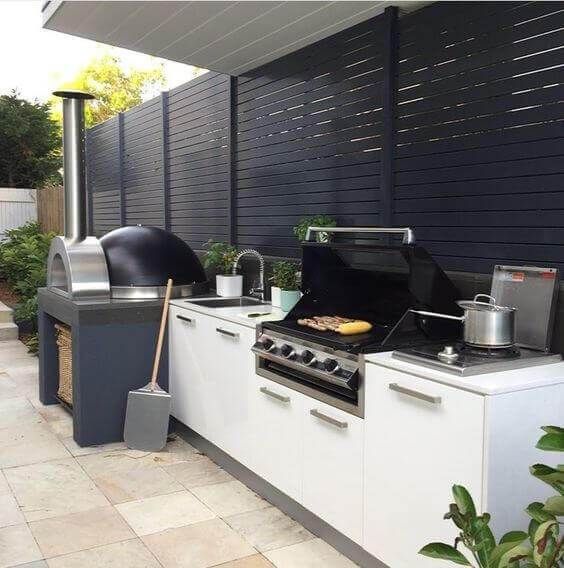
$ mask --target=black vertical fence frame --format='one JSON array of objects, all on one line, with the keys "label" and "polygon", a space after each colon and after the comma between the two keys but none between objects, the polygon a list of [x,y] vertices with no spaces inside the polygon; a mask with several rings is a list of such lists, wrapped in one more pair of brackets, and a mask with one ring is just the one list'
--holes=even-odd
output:
[{"label": "black vertical fence frame", "polygon": [[[133,155],[125,154],[124,119],[132,110],[98,126],[87,132],[90,226],[96,235],[144,217],[154,219],[156,206],[164,227],[180,235],[196,250],[210,237],[240,246],[256,246],[271,256],[295,256],[300,253],[290,228],[305,214],[325,213],[337,216],[340,224],[414,226],[418,239],[448,269],[488,273],[494,263],[545,264],[564,268],[564,107],[564,43],[560,32],[564,23],[564,2],[438,2],[400,18],[396,7],[389,8],[381,15],[236,78],[210,72],[161,96],[159,108],[161,122],[160,153],[155,158],[154,143],[141,130],[150,110],[139,113]],[[146,204],[136,195],[134,217],[129,214],[124,169],[141,164],[150,181],[138,180],[153,197]],[[162,191],[162,206],[154,192]]]}]

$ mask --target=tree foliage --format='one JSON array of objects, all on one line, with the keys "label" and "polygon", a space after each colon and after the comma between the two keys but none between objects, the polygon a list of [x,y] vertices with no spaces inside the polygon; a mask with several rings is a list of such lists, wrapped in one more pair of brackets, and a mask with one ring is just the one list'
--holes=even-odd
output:
[{"label": "tree foliage", "polygon": [[59,125],[52,119],[49,105],[22,99],[14,90],[11,94],[0,96],[0,187],[38,188],[49,182],[58,182],[60,178],[59,170],[62,164],[61,155],[61,142]]},{"label": "tree foliage", "polygon": [[[60,88],[63,89],[75,89],[85,91],[95,96],[95,100],[89,101],[85,106],[85,122],[87,127],[100,123],[143,102],[146,97],[164,85],[165,78],[162,66],[158,66],[148,69],[125,69],[118,57],[109,53],[105,53],[92,59],[86,66],[82,68],[74,79]],[[59,99],[55,99],[53,103],[54,109],[53,114],[56,119],[60,121],[62,116],[61,104]]]}]

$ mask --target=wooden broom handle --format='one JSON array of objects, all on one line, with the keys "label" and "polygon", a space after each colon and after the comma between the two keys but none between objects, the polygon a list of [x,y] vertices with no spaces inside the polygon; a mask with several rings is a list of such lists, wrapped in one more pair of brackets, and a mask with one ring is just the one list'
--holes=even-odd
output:
[{"label": "wooden broom handle", "polygon": [[173,283],[172,279],[168,279],[161,320],[154,362],[151,379],[151,390],[153,391],[157,383],[157,378],[163,343],[167,320],[168,314],[168,309],[172,288]]}]

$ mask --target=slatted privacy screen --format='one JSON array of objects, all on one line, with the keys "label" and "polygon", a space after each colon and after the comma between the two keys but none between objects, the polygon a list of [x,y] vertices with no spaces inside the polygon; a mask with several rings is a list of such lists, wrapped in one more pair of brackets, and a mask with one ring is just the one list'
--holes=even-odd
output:
[{"label": "slatted privacy screen", "polygon": [[155,98],[124,113],[123,118],[123,163],[122,167],[123,177],[123,188],[125,199],[125,221],[127,225],[145,224],[164,228],[163,153],[163,119],[161,103],[159,98]]},{"label": "slatted privacy screen", "polygon": [[120,175],[121,165],[119,149],[119,117],[113,117],[107,121],[97,125],[87,131],[86,136],[87,168],[87,179],[90,192],[90,223],[93,227],[94,234],[98,236],[122,225],[121,218]]},{"label": "slatted privacy screen", "polygon": [[445,267],[489,273],[493,264],[501,261],[547,265],[564,263],[564,43],[564,4],[545,2],[437,3],[402,19],[399,26],[398,104],[396,110],[397,144],[395,154],[394,220],[397,224],[417,226],[417,236]]},{"label": "slatted privacy screen", "polygon": [[396,20],[391,11],[235,79],[211,72],[88,131],[88,162],[94,227],[97,235],[123,223],[146,223],[169,228],[198,250],[207,239],[230,240],[241,247],[253,246],[270,255],[291,256],[300,254],[291,228],[302,216],[324,213],[336,216],[340,225],[409,225],[445,268],[490,273],[493,263],[523,263],[564,266],[564,2],[437,2]]},{"label": "slatted privacy screen", "polygon": [[210,72],[203,76],[169,92],[168,99],[167,127],[168,131],[167,146],[170,202],[170,229],[184,239],[196,249],[202,248],[202,244],[209,239],[228,240],[230,153],[228,143],[230,115],[229,76]]},{"label": "slatted privacy screen", "polygon": [[236,197],[237,241],[240,245],[258,246],[266,253],[285,256],[296,255],[299,250],[291,228],[303,215],[326,214],[338,216],[341,223],[355,225],[380,223],[380,166],[382,142],[382,85],[384,81],[383,58],[384,17],[380,17],[308,47],[238,79],[236,116],[237,120]]}]

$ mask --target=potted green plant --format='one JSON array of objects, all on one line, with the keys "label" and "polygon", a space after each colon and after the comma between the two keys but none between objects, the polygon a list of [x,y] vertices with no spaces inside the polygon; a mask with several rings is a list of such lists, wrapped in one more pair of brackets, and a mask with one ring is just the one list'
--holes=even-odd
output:
[{"label": "potted green plant", "polygon": [[[432,558],[448,561],[455,564],[477,568],[561,568],[564,557],[564,538],[560,533],[559,517],[564,517],[564,466],[560,465],[555,468],[544,464],[535,464],[530,467],[530,473],[535,477],[557,491],[557,495],[550,497],[545,503],[539,502],[532,503],[524,510],[531,518],[527,531],[512,531],[504,535],[497,544],[489,525],[490,517],[488,513],[478,514],[472,498],[464,486],[454,485],[452,489],[454,500],[444,518],[452,521],[460,531],[453,544],[438,542],[431,543],[420,549],[420,554]],[[535,447],[544,451],[564,452],[564,428],[555,426],[546,426],[541,429],[545,432]],[[470,553],[472,560],[462,551]]]},{"label": "potted green plant", "polygon": [[204,267],[207,269],[213,269],[217,271],[216,278],[216,292],[219,296],[226,297],[237,297],[242,295],[243,281],[243,275],[232,274],[232,269],[238,253],[235,247],[222,242],[216,242],[211,239],[203,245],[206,250],[204,261]]},{"label": "potted green plant", "polygon": [[271,279],[275,287],[280,288],[280,307],[283,311],[288,312],[292,309],[301,297],[298,284],[298,268],[295,263],[288,261],[279,261],[273,264],[273,274]]},{"label": "potted green plant", "polygon": [[[336,220],[332,217],[327,215],[315,215],[301,218],[296,226],[294,226],[293,231],[300,242],[305,241],[308,227],[312,226],[321,227],[335,227],[337,224]],[[329,234],[325,232],[316,233],[316,242],[328,242],[329,238]]]}]

